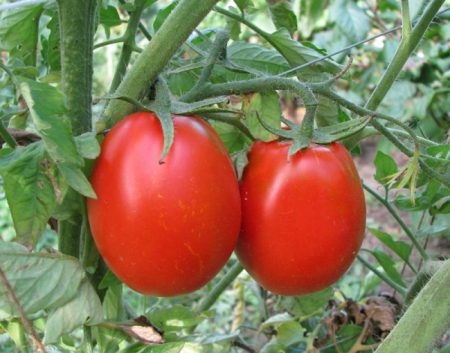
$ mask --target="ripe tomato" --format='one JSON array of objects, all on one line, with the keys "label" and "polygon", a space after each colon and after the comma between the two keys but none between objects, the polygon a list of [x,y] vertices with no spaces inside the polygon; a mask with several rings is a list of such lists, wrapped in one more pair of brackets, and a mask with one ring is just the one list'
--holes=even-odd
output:
[{"label": "ripe tomato", "polygon": [[208,124],[196,117],[174,116],[175,137],[173,145],[163,164],[158,164],[163,144],[162,128],[159,121],[153,113],[141,112],[128,116],[111,129],[103,142],[101,154],[94,166],[91,181],[98,198],[88,200],[87,205],[90,224],[94,239],[101,255],[109,267],[122,281],[135,290],[149,295],[170,296],[191,292],[203,286],[222,268],[234,249],[239,231],[241,217],[239,187],[229,155],[216,133]]},{"label": "ripe tomato", "polygon": [[309,293],[325,288],[342,276],[354,259],[362,241],[365,228],[365,204],[364,195],[359,177],[350,155],[342,145],[336,143],[326,146],[315,145],[297,153],[288,161],[287,156],[290,143],[273,141],[268,143],[256,142],[249,153],[249,162],[244,172],[240,187],[242,203],[242,228],[236,251],[240,260],[248,272],[264,287],[273,292],[284,295],[297,295]]}]

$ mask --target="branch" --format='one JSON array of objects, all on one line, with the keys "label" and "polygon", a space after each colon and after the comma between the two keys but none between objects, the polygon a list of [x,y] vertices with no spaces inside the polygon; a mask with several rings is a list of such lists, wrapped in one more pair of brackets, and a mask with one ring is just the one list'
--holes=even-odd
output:
[{"label": "branch", "polygon": [[[384,206],[397,222],[411,241],[418,251],[423,259],[427,260],[429,257],[428,255],[422,246],[418,241],[408,226],[404,222],[392,206],[389,201],[386,200],[374,190],[367,185],[368,184],[363,183],[363,188],[371,194],[377,200],[384,205]],[[418,273],[413,266],[408,261],[408,264],[414,272]]]},{"label": "branch", "polygon": [[403,296],[407,295],[406,294],[406,289],[403,287],[399,285],[390,278],[383,273],[384,272],[381,272],[374,266],[369,262],[359,255],[357,255],[357,259],[366,267],[370,270],[387,284],[389,285]]},{"label": "branch", "polygon": [[199,304],[196,310],[199,314],[207,310],[215,303],[218,298],[227,287],[235,280],[238,275],[242,272],[243,268],[239,261],[230,268],[229,272],[225,274],[207,295],[207,296],[202,299]]},{"label": "branch", "polygon": [[[162,25],[144,50],[138,57],[135,63],[128,71],[123,80],[118,87],[115,93],[128,96],[137,99],[142,98],[152,83],[167,64],[178,49],[208,13],[218,0],[205,0],[201,1],[181,0]],[[110,101],[101,120],[97,125],[96,130],[101,131],[113,125],[118,121],[133,111],[133,106],[128,103],[116,100]]]},{"label": "branch", "polygon": [[409,0],[402,0],[402,4],[401,2],[402,8],[402,39],[407,39],[410,35],[412,30],[412,26],[411,22],[409,4]]},{"label": "branch", "polygon": [[8,144],[8,146],[14,149],[17,145],[17,143],[15,139],[14,138],[5,127],[0,118],[0,141],[2,140]]},{"label": "branch", "polygon": [[136,32],[139,25],[141,16],[145,6],[146,0],[136,0],[135,3],[134,10],[131,12],[127,28],[122,38],[123,44],[117,67],[109,90],[110,93],[114,92],[121,82],[130,61],[132,52],[136,46],[135,39]]},{"label": "branch", "polygon": [[[415,49],[422,38],[425,32],[445,0],[432,0],[431,2],[409,35],[405,37],[403,37],[393,59],[366,103],[365,107],[372,110],[377,108],[387,93],[398,76],[407,60],[411,54]],[[403,6],[406,0],[402,0],[402,4]]]},{"label": "branch", "polygon": [[34,346],[37,352],[42,353],[47,353],[43,344],[40,340],[37,333],[29,320],[27,319],[26,314],[14,292],[14,291],[9,282],[5,274],[0,267],[0,281],[6,289],[6,293],[10,301],[14,306],[18,312],[20,320],[25,329],[29,335]]}]

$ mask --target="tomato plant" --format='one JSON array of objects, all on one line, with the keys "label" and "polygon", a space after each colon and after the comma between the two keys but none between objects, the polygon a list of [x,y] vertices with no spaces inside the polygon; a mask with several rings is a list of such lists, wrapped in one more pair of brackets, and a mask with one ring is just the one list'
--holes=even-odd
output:
[{"label": "tomato plant", "polygon": [[135,113],[124,119],[109,132],[102,145],[102,151],[94,167],[91,181],[98,198],[88,200],[88,211],[92,232],[99,251],[111,270],[125,283],[139,292],[162,296],[171,296],[187,293],[202,287],[222,268],[235,247],[240,224],[240,201],[237,181],[230,159],[224,146],[212,128],[198,117],[174,116],[175,136],[174,143],[164,162],[159,162],[164,139],[159,119],[152,113]]},{"label": "tomato plant", "polygon": [[276,293],[287,295],[297,295],[317,291],[330,285],[343,275],[354,259],[362,241],[365,228],[365,200],[359,176],[350,155],[342,145],[335,143],[326,146],[314,145],[295,154],[288,159],[287,155],[290,144],[282,141],[273,141],[268,143],[260,142],[255,143],[249,155],[249,163],[244,172],[241,184],[241,189],[243,220],[242,229],[237,248],[237,254],[246,269],[263,287]]}]

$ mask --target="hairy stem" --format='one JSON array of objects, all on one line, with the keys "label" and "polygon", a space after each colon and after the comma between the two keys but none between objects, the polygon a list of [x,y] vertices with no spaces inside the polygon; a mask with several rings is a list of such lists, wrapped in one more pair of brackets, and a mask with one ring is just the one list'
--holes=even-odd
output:
[{"label": "hairy stem", "polygon": [[12,288],[5,274],[0,267],[0,282],[6,290],[6,294],[11,303],[13,304],[17,311],[21,322],[27,332],[28,333],[35,348],[38,353],[44,353],[46,352],[45,348],[33,326],[29,320],[27,319],[26,314]]},{"label": "hairy stem", "polygon": [[145,6],[146,0],[135,0],[134,10],[131,12],[127,28],[123,36],[123,44],[117,67],[109,90],[110,93],[114,92],[119,85],[125,73],[131,58],[131,55],[136,45],[135,42],[135,37],[137,29],[139,25],[141,16]]},{"label": "hairy stem", "polygon": [[[152,83],[167,64],[171,58],[182,44],[201,21],[219,0],[205,0],[201,1],[181,0],[159,29],[151,41],[137,59],[135,63],[128,71],[116,91],[117,94],[124,95],[137,99],[142,98]],[[102,131],[107,126],[111,126],[124,117],[133,111],[133,105],[119,100],[112,100],[108,105],[103,116],[97,127],[97,131]]]},{"label": "hairy stem", "polygon": [[200,313],[205,311],[209,309],[216,301],[222,293],[235,279],[238,275],[242,272],[243,268],[239,261],[237,262],[230,268],[229,272],[225,274],[209,293],[200,302],[196,310],[196,311]]},{"label": "hairy stem", "polygon": [[[373,196],[374,196],[376,200],[383,204],[383,205],[397,222],[419,252],[422,258],[426,260],[430,257],[428,255],[409,227],[405,223],[392,206],[390,202],[386,200],[374,190],[367,185],[368,184],[363,184],[364,189],[369,192]],[[412,265],[409,264],[411,268]]]},{"label": "hairy stem", "polygon": [[93,70],[92,65],[93,38],[94,32],[96,0],[87,0],[83,1],[75,0],[57,0],[58,5],[60,25],[61,47],[62,85],[64,94],[66,95],[67,115],[71,122],[74,134],[77,135],[91,130],[92,81]]},{"label": "hairy stem", "polygon": [[[97,0],[57,0],[59,14],[61,46],[62,88],[66,97],[67,115],[71,123],[74,136],[91,130],[92,80],[93,70],[92,66],[93,54],[93,41]],[[66,254],[78,257],[80,253],[81,214],[75,213],[72,218],[60,222],[58,230],[59,236],[59,250]]]},{"label": "hairy stem", "polygon": [[380,271],[368,261],[363,258],[362,256],[358,255],[357,254],[357,259],[366,267],[370,270],[387,284],[391,286],[393,288],[403,296],[406,294],[406,289],[398,284],[392,280],[382,272]]},{"label": "hairy stem", "polygon": [[[398,76],[407,60],[417,46],[431,22],[441,7],[445,0],[433,0],[428,6],[419,20],[410,33],[410,35],[403,37],[397,50],[391,62],[365,105],[368,109],[373,110],[377,108],[387,93]],[[403,6],[406,0],[402,0],[402,4]],[[403,14],[403,18],[405,21],[405,14]]]},{"label": "hairy stem", "polygon": [[447,260],[419,293],[395,327],[381,344],[375,353],[382,353],[403,352],[407,346],[408,353],[427,353],[432,351],[434,345],[450,326],[450,297],[448,294],[450,291],[450,260]]}]

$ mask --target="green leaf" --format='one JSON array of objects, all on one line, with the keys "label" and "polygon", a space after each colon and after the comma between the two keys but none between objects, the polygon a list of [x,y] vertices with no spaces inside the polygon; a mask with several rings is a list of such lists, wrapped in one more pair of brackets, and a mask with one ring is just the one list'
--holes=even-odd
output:
[{"label": "green leaf", "polygon": [[70,123],[64,115],[66,111],[64,104],[64,97],[61,92],[49,84],[33,81],[22,77],[18,77],[18,87],[30,111],[31,117],[38,134],[40,135],[48,153],[66,179],[70,186],[87,197],[95,197],[95,193],[81,170],[84,164],[82,157],[78,153],[77,146],[73,137]]},{"label": "green leaf", "polygon": [[412,246],[400,240],[395,240],[390,234],[386,233],[374,228],[368,228],[370,232],[380,240],[384,244],[395,253],[403,260],[408,263],[410,254],[411,254]]},{"label": "green leaf", "polygon": [[48,22],[47,27],[49,31],[49,34],[45,41],[42,41],[43,48],[42,49],[42,55],[50,69],[50,71],[60,71],[61,67],[60,48],[60,32],[59,25],[58,16],[57,12],[51,12],[52,19]]},{"label": "green leaf", "polygon": [[110,5],[105,8],[101,7],[99,12],[100,24],[101,24],[106,27],[111,27],[118,26],[122,24],[119,14],[116,8],[115,7]]},{"label": "green leaf", "polygon": [[417,237],[423,237],[428,236],[432,237],[443,236],[450,237],[450,225],[446,224],[443,224],[439,225],[433,225],[419,230],[416,234]]},{"label": "green leaf", "polygon": [[9,51],[10,58],[19,58],[26,65],[34,66],[36,62],[36,53],[38,38],[39,20],[44,8],[44,4],[36,4],[38,5],[23,6],[10,11],[6,11],[1,14],[0,23],[0,49]]},{"label": "green leaf", "polygon": [[151,312],[148,315],[151,322],[159,329],[163,331],[177,331],[186,328],[190,327],[195,326],[207,318],[202,315],[199,316],[195,314],[188,308],[179,304],[174,305],[174,306],[167,308],[158,309]]},{"label": "green leaf", "polygon": [[156,33],[166,19],[174,9],[178,3],[178,1],[173,1],[171,4],[164,8],[159,11],[153,23],[153,28]]},{"label": "green leaf", "polygon": [[74,168],[70,165],[63,163],[65,164],[59,164],[58,168],[62,174],[69,185],[75,190],[81,194],[87,197],[92,198],[96,198],[96,194],[88,180],[82,170],[78,168]]},{"label": "green leaf", "polygon": [[94,324],[100,322],[103,318],[102,306],[99,298],[94,289],[86,277],[78,290],[77,294],[72,300],[50,312],[46,323],[44,341],[47,344],[56,342],[61,335],[72,332],[76,328],[83,324]]},{"label": "green leaf", "polygon": [[301,0],[300,5],[300,24],[299,29],[304,37],[307,38],[311,36],[312,32],[316,29],[320,19],[324,16],[325,8],[327,4],[327,0],[316,0],[312,1],[308,0]]},{"label": "green leaf", "polygon": [[244,10],[254,5],[252,0],[233,0],[234,2],[238,7],[241,11],[242,12],[246,11]]},{"label": "green leaf", "polygon": [[[42,310],[55,309],[67,303],[79,294],[81,283],[85,275],[84,270],[76,259],[68,256],[50,254],[28,253],[20,251],[12,251],[4,246],[4,242],[0,241],[0,266],[6,275],[7,279],[26,314],[30,315],[38,312]],[[16,307],[11,304],[6,295],[6,291],[4,286],[0,286],[0,320],[8,319],[19,316]]]},{"label": "green leaf", "polygon": [[280,297],[278,302],[277,307],[285,309],[290,313],[296,316],[300,317],[309,316],[320,310],[324,308],[326,304],[333,295],[333,291],[332,288],[327,288],[323,290],[315,293],[306,295],[291,297]]},{"label": "green leaf", "polygon": [[241,133],[239,129],[229,124],[218,121],[212,120],[208,121],[215,130],[226,147],[230,154],[239,151],[246,145],[247,139],[244,134]]},{"label": "green leaf", "polygon": [[338,104],[334,101],[326,97],[320,95],[317,97],[318,103],[315,120],[318,126],[320,127],[332,125],[337,123],[339,114],[339,108]]},{"label": "green leaf", "polygon": [[297,18],[295,14],[292,10],[292,6],[289,0],[271,0],[267,1],[271,17],[274,24],[277,29],[284,28],[288,30],[291,35],[297,30]]},{"label": "green leaf", "polygon": [[287,322],[283,323],[277,327],[277,341],[287,347],[296,344],[300,343],[304,339],[304,335],[307,331],[299,324],[301,323],[294,321],[290,321],[292,322]]},{"label": "green leaf", "polygon": [[[322,54],[293,40],[286,29],[281,29],[269,35],[276,49],[284,56],[291,66],[298,66],[319,58],[323,57]],[[299,71],[299,75],[308,74],[314,74],[328,72],[326,73],[337,74],[341,69],[340,65],[328,59]]]},{"label": "green leaf", "polygon": [[392,157],[386,154],[379,150],[378,150],[375,157],[374,163],[376,170],[375,178],[379,183],[383,185],[387,185],[390,180],[390,178],[398,172],[397,164]]},{"label": "green leaf", "polygon": [[250,96],[250,100],[247,95],[244,99],[242,111],[245,113],[245,123],[248,128],[254,137],[261,140],[266,141],[274,139],[275,136],[264,128],[259,121],[257,114],[268,125],[272,127],[279,128],[280,126],[280,117],[282,113],[278,95],[276,92],[266,92],[262,93],[256,93]]},{"label": "green leaf", "polygon": [[370,20],[366,13],[352,0],[334,0],[329,10],[330,19],[335,22],[341,31],[342,34],[347,37],[350,42],[354,42],[365,39],[371,27]]},{"label": "green leaf", "polygon": [[5,191],[17,235],[21,239],[34,244],[46,227],[48,221],[58,202],[61,202],[66,192],[67,187],[55,165],[50,160],[43,148],[41,142],[31,144],[26,147],[21,147],[14,150],[2,149],[0,153],[0,173],[3,178]]},{"label": "green leaf", "polygon": [[404,283],[401,275],[396,268],[396,265],[393,259],[387,254],[383,251],[378,249],[373,249],[375,250],[369,251],[372,253],[386,273],[392,280],[401,286],[406,288],[406,287],[405,283]]},{"label": "green leaf", "polygon": [[269,49],[257,44],[239,41],[235,41],[227,49],[227,59],[239,67],[246,68],[251,68],[267,74],[278,74],[289,69],[289,65],[285,58],[276,51],[272,49]]},{"label": "green leaf", "polygon": [[263,330],[273,326],[275,328],[284,323],[294,321],[295,319],[293,316],[288,313],[282,313],[272,316],[262,323],[260,327]]},{"label": "green leaf", "polygon": [[75,136],[75,141],[78,152],[83,158],[90,159],[94,159],[99,156],[100,152],[100,146],[95,132],[88,132],[76,137]]}]

